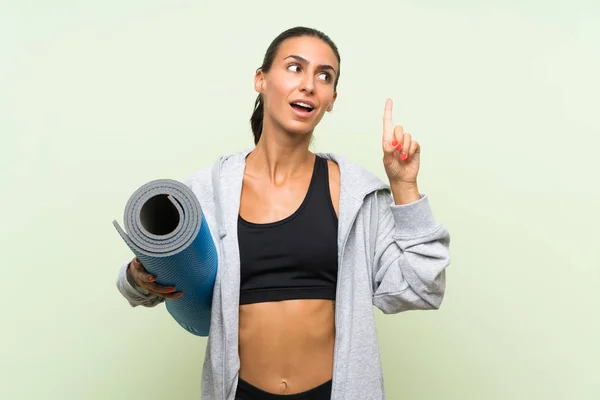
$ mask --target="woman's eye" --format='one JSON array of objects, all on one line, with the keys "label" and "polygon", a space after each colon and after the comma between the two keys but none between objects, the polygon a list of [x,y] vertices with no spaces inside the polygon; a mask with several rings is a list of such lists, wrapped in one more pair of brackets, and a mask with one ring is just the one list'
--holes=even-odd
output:
[{"label": "woman's eye", "polygon": [[319,75],[323,77],[322,79],[328,82],[329,82],[331,78],[330,74],[327,73],[323,73]]},{"label": "woman's eye", "polygon": [[[327,82],[329,82],[331,79],[331,75],[328,73],[324,72],[319,74],[319,77],[323,80]],[[295,72],[299,72],[300,70],[300,66],[296,64],[291,64],[287,67],[289,71]],[[295,71],[294,69],[295,67]]]}]

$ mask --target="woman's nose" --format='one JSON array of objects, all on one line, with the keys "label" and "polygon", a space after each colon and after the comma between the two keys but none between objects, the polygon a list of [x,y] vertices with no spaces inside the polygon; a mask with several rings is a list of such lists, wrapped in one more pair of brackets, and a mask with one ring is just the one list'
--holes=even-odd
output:
[{"label": "woman's nose", "polygon": [[313,78],[307,74],[304,78],[301,83],[301,91],[306,92],[313,94],[314,92],[314,78]]}]

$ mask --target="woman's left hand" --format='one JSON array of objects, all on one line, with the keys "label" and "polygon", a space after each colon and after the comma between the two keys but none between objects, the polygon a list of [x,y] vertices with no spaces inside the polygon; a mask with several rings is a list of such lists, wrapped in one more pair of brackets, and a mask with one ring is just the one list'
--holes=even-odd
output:
[{"label": "woman's left hand", "polygon": [[420,161],[420,146],[418,142],[413,140],[410,133],[405,133],[402,126],[393,126],[392,115],[392,100],[388,99],[385,105],[383,123],[383,161],[386,173],[391,184],[416,184]]}]

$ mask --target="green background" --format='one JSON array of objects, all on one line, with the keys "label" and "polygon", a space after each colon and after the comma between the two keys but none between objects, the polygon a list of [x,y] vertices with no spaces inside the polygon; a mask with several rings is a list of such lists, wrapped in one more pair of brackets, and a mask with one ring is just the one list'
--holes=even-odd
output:
[{"label": "green background", "polygon": [[80,1],[0,1],[0,113],[2,193],[1,264],[0,399],[199,399],[205,340],[187,333],[174,322],[162,305],[154,309],[130,308],[114,285],[121,263],[133,257],[111,224],[114,218],[121,222],[124,205],[137,186],[156,178],[184,179],[193,171],[215,161],[218,156],[252,146],[248,120],[254,103],[253,76],[270,41],[281,31],[299,24],[323,30],[338,44],[342,58],[338,102],[317,128],[313,150],[338,152],[385,178],[381,157],[382,116],[386,97],[394,99],[394,124],[402,124],[422,146],[421,190],[429,194],[435,217],[452,232],[452,263],[448,269],[447,294],[441,310],[385,316],[376,311],[387,393],[389,399],[600,399],[600,300],[598,147],[600,130],[600,5],[594,1],[416,1],[322,2]]}]

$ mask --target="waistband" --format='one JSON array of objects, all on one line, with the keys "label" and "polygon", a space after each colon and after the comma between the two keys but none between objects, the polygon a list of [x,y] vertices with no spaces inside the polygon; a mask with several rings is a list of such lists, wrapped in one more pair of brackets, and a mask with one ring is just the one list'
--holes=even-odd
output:
[{"label": "waistband", "polygon": [[306,391],[300,393],[284,395],[267,392],[262,390],[239,378],[235,400],[288,400],[292,399],[311,400],[330,400],[332,387],[332,379],[320,385]]}]

